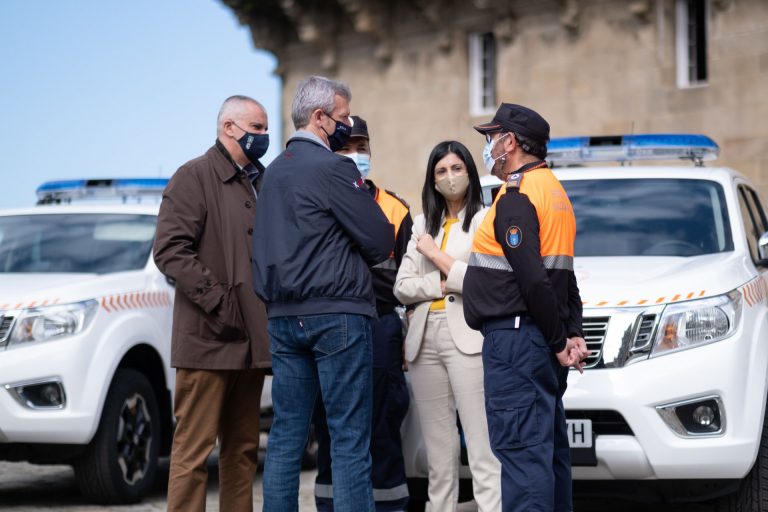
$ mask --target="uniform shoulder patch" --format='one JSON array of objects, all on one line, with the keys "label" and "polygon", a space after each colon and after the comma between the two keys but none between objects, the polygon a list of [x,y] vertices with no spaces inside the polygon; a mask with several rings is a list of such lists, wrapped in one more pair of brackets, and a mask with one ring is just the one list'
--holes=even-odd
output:
[{"label": "uniform shoulder patch", "polygon": [[408,209],[410,209],[410,207],[406,200],[404,199],[396,193],[387,189],[384,191],[398,200]]},{"label": "uniform shoulder patch", "polygon": [[507,179],[506,184],[507,189],[513,188],[515,189],[519,189],[522,181],[523,175],[522,173],[515,173],[510,175]]},{"label": "uniform shoulder patch", "polygon": [[512,226],[507,229],[505,240],[508,246],[513,249],[519,247],[522,241],[522,233],[521,229],[517,226]]}]

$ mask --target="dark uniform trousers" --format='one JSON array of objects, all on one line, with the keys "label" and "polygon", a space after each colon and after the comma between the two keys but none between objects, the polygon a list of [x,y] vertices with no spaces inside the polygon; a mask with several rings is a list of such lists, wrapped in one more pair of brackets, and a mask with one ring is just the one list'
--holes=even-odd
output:
[{"label": "dark uniform trousers", "polygon": [[[408,495],[402,452],[400,428],[409,406],[409,396],[402,368],[402,349],[403,343],[402,322],[396,312],[381,315],[373,324],[373,420],[370,448],[372,463],[371,476],[376,512],[404,511],[407,507]],[[315,501],[318,512],[333,512],[333,505],[330,442],[322,401],[318,399],[313,420],[316,437],[318,441],[318,474],[315,487]]]},{"label": "dark uniform trousers", "polygon": [[481,330],[484,336],[483,355],[486,412],[492,450],[502,465],[502,512],[568,512],[572,511],[570,452],[562,398],[566,388],[568,369],[561,366],[533,320],[524,316],[486,322]]}]

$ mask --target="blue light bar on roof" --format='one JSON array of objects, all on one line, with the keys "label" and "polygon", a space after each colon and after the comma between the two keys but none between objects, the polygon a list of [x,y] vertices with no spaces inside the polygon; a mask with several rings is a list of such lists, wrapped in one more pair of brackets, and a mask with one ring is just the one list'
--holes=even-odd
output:
[{"label": "blue light bar on roof", "polygon": [[696,134],[646,134],[639,135],[557,138],[551,140],[548,144],[547,160],[551,166],[560,166],[582,164],[592,162],[617,162],[621,163],[648,160],[672,160],[685,159],[694,161],[699,166],[704,161],[715,160],[719,154],[719,146],[709,137]]},{"label": "blue light bar on roof", "polygon": [[168,178],[126,178],[122,179],[93,179],[49,181],[42,184],[37,188],[36,193],[39,203],[54,202],[63,200],[68,201],[82,199],[111,198],[122,198],[161,195],[168,182]]}]

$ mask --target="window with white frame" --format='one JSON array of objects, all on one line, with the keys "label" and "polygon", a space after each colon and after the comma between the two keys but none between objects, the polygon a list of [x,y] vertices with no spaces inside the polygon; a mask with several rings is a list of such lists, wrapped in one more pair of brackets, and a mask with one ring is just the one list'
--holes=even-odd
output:
[{"label": "window with white frame", "polygon": [[469,37],[469,81],[470,103],[470,114],[474,116],[484,115],[495,112],[497,106],[496,91],[496,44],[494,34],[489,31],[484,33],[472,33]]},{"label": "window with white frame", "polygon": [[677,85],[681,88],[686,88],[706,85],[708,81],[708,34],[709,0],[676,0],[676,35]]}]

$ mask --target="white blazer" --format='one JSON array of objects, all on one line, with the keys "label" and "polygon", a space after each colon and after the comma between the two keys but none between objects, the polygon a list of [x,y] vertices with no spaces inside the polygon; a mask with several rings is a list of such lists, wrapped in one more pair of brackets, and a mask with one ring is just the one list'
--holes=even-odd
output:
[{"label": "white blazer", "polygon": [[[440,270],[427,258],[417,251],[416,247],[418,238],[425,233],[425,218],[422,213],[414,220],[412,236],[400,266],[394,287],[394,294],[403,305],[417,304],[409,325],[405,341],[405,359],[412,362],[418,355],[425,330],[427,318],[432,301],[442,297],[440,284],[441,278]],[[463,282],[474,236],[488,209],[483,207],[472,220],[469,232],[464,232],[462,228],[465,212],[463,208],[458,215],[458,222],[451,227],[445,249],[446,253],[456,260],[446,278],[445,311],[450,332],[458,349],[465,354],[476,354],[481,352],[483,339],[481,333],[470,328],[464,319],[462,295]],[[442,223],[435,240],[436,246],[441,247],[444,234]]]}]

